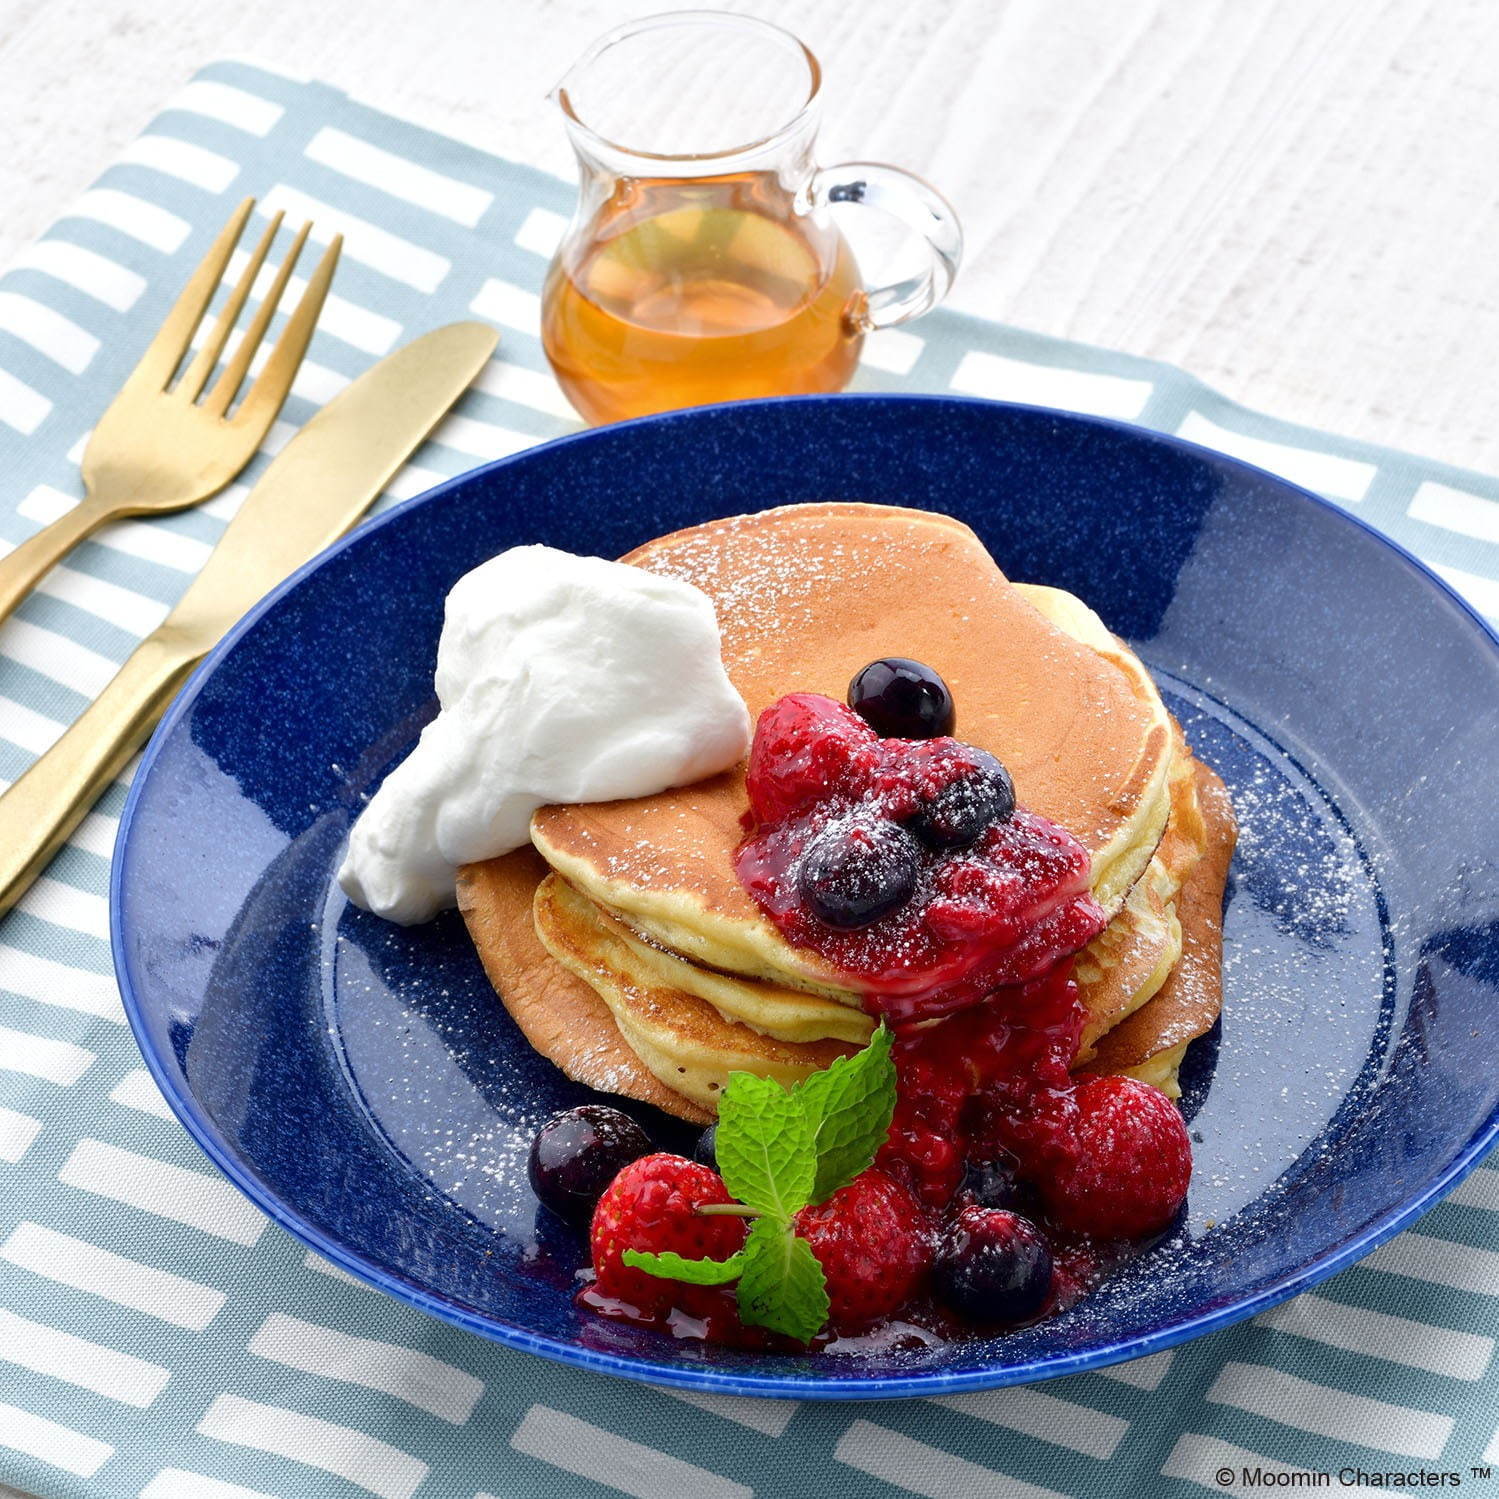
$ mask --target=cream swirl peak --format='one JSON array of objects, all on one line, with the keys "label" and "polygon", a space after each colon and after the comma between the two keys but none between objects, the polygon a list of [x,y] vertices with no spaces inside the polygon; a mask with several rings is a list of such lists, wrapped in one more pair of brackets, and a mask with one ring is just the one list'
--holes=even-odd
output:
[{"label": "cream swirl peak", "polygon": [[402,925],[422,921],[454,903],[456,867],[505,854],[528,841],[531,816],[541,805],[585,803],[643,796],[702,779],[736,764],[748,750],[750,725],[746,706],[724,671],[714,605],[696,586],[629,565],[527,545],[504,552],[460,578],[448,595],[435,672],[440,710],[410,755],[389,774],[354,825],[338,882],[353,902]]}]

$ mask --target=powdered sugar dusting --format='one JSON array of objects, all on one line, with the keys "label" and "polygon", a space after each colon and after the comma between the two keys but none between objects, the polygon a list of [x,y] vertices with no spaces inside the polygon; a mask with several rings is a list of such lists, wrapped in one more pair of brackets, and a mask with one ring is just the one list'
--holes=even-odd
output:
[{"label": "powdered sugar dusting", "polygon": [[767,533],[756,517],[740,517],[719,523],[712,532],[671,541],[670,549],[641,558],[647,570],[694,584],[715,602],[725,643],[725,660],[732,673],[736,663],[753,659],[768,641],[790,628],[815,625],[826,619],[825,586],[835,580],[840,589],[859,586],[879,565],[878,553],[867,545],[853,545],[833,534],[819,535],[817,546],[787,546],[775,531]]},{"label": "powdered sugar dusting", "polygon": [[1191,1219],[1198,1229],[1218,1223],[1273,1190],[1285,1172],[1296,1167],[1359,1081],[1375,1075],[1386,1040],[1389,999],[1381,905],[1374,867],[1359,843],[1356,830],[1309,773],[1246,723],[1195,691],[1187,701],[1169,698],[1199,754],[1219,769],[1228,783],[1241,833],[1231,872],[1225,927],[1222,1035],[1194,1046],[1183,1069],[1184,1097],[1198,1135]]}]

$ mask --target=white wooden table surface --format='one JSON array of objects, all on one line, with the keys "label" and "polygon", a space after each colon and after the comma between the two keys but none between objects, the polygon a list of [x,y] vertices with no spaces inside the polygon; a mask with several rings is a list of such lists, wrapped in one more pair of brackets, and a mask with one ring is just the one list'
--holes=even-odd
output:
[{"label": "white wooden table surface", "polygon": [[[1491,0],[794,0],[718,0],[797,29],[821,56],[828,76],[822,159],[883,158],[925,173],[955,201],[968,233],[968,257],[953,300],[961,307],[1023,326],[1177,362],[1237,398],[1276,414],[1495,472],[1499,460],[1499,6]],[[332,81],[367,99],[551,170],[565,171],[568,157],[546,90],[593,35],[664,0],[0,0],[0,265],[59,214],[199,65],[223,55],[241,55]]]}]

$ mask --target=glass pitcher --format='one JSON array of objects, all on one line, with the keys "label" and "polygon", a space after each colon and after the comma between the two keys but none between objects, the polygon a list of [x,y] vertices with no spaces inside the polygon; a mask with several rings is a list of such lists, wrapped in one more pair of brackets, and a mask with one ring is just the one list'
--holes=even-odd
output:
[{"label": "glass pitcher", "polygon": [[[543,295],[543,348],[569,400],[589,421],[604,422],[682,406],[768,395],[840,391],[853,375],[866,332],[904,322],[936,305],[949,289],[961,256],[961,233],[951,205],[921,179],[891,166],[858,162],[820,170],[812,160],[822,71],[814,55],[793,35],[761,19],[695,10],[644,18],[604,35],[586,52],[555,91],[581,170],[575,215],[550,267]],[[834,204],[864,205],[898,221],[921,250],[919,268],[891,284],[867,287],[829,209]]]}]

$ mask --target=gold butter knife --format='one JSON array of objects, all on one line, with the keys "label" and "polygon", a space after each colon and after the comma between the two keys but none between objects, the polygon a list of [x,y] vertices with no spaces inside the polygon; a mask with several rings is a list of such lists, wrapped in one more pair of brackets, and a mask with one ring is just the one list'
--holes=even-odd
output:
[{"label": "gold butter knife", "polygon": [[448,325],[413,341],[360,376],[316,414],[273,461],[231,521],[199,574],[161,625],[136,648],[100,695],[42,756],[0,797],[0,915],[14,905],[144,740],[191,670],[236,621],[276,585],[350,528],[482,369],[499,341],[493,328],[471,322]]}]

